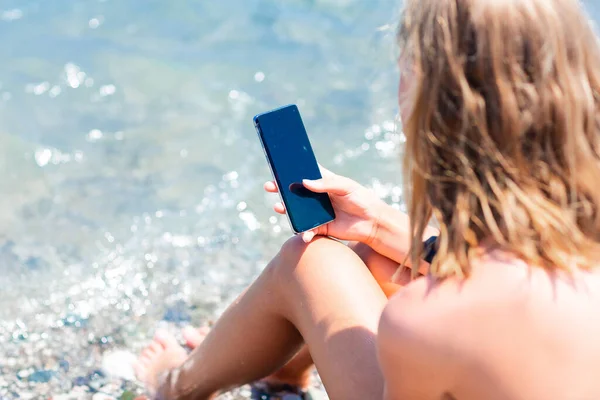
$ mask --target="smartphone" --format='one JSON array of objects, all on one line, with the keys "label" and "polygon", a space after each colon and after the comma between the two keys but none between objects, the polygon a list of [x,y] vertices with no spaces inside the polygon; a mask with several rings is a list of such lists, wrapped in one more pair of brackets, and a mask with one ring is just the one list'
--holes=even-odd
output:
[{"label": "smartphone", "polygon": [[273,176],[286,209],[288,218],[292,229],[296,234],[307,231],[328,223],[335,219],[334,209],[327,193],[314,193],[305,188],[301,182],[305,179],[316,180],[322,177],[297,105],[289,105],[258,115],[254,117],[254,123]]}]

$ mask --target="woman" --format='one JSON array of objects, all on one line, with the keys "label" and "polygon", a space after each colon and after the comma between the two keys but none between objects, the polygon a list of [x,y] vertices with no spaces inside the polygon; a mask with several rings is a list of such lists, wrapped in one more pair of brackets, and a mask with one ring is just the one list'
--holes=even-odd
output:
[{"label": "woman", "polygon": [[[600,50],[598,42],[577,0],[408,0],[399,29],[401,78],[399,96],[406,140],[404,167],[410,221],[351,180],[327,172],[322,180],[304,183],[312,191],[330,193],[339,218],[330,225],[287,242],[256,281],[227,310],[190,357],[169,337],[159,337],[142,355],[137,373],[160,398],[209,399],[220,391],[265,377],[283,365],[306,343],[331,399],[600,399],[600,383],[594,374],[600,359],[600,276],[597,267],[600,254]],[[441,226],[436,255],[430,266],[420,261],[423,251],[422,240],[437,234],[426,226],[433,214]],[[393,273],[408,254],[415,278],[418,270],[428,274],[403,286],[403,273]],[[326,236],[362,243],[357,252]],[[396,290],[389,302],[385,294]]]}]

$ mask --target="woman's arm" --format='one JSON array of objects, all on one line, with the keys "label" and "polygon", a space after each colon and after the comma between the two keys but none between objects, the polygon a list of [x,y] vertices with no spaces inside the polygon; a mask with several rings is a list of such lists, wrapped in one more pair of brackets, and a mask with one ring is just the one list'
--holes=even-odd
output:
[{"label": "woman's arm", "polygon": [[[329,236],[346,241],[364,243],[380,254],[400,264],[404,261],[409,250],[411,239],[409,217],[404,213],[395,209],[383,201],[372,191],[346,177],[335,174],[324,168],[320,168],[324,178],[312,181],[306,180],[302,182],[306,188],[317,193],[328,193],[331,200],[337,217],[333,222],[303,233],[302,238],[309,243],[315,235]],[[264,189],[268,192],[277,193],[277,188],[274,182],[267,182]],[[438,231],[431,227],[426,230],[424,239],[437,235]],[[286,212],[284,205],[279,203],[274,206],[275,211],[282,214]],[[420,273],[426,273],[428,264],[424,262],[419,268]]]},{"label": "woman's arm", "polygon": [[[381,209],[378,214],[378,219],[375,230],[375,234],[368,244],[375,251],[399,263],[404,261],[410,249],[412,239],[410,229],[410,223],[408,215],[400,211],[385,203],[381,203]],[[432,236],[437,236],[440,232],[435,228],[429,226],[425,231],[423,241]],[[419,267],[419,272],[425,275],[429,264],[424,261]]]}]

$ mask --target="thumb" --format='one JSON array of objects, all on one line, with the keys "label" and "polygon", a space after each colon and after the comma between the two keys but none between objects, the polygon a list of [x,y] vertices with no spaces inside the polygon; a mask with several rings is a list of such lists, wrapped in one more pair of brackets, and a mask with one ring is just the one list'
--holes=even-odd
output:
[{"label": "thumb", "polygon": [[302,240],[306,243],[310,243],[313,239],[315,236],[315,232],[311,230],[307,231],[306,231],[301,234]]},{"label": "thumb", "polygon": [[309,243],[313,240],[315,236],[327,236],[328,234],[328,224],[326,224],[313,229],[308,231],[303,232],[301,235],[302,238],[305,243]]},{"label": "thumb", "polygon": [[315,180],[304,179],[302,182],[303,186],[313,192],[320,193],[326,192],[325,185],[323,181],[323,179],[319,179]]},{"label": "thumb", "polygon": [[358,188],[358,183],[357,183],[350,179],[345,177],[333,174],[329,174],[318,180],[309,180],[307,179],[303,180],[303,186],[312,191],[318,193],[330,193],[335,195],[344,196],[349,194]]}]

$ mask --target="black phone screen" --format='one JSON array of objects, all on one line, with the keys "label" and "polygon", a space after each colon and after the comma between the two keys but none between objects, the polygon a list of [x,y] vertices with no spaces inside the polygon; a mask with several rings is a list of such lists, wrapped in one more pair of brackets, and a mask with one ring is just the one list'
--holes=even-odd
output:
[{"label": "black phone screen", "polygon": [[327,193],[314,193],[305,188],[302,183],[302,179],[321,179],[321,174],[305,128],[298,109],[295,105],[290,105],[256,116],[254,122],[262,142],[266,155],[286,209],[292,228],[296,233],[303,232],[332,221],[335,217],[334,211]]}]

